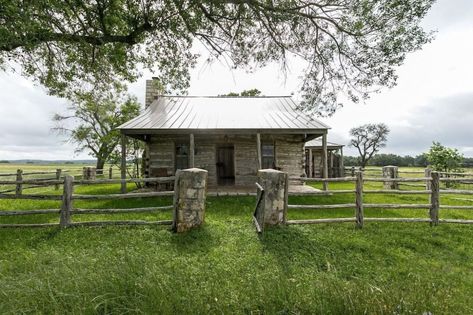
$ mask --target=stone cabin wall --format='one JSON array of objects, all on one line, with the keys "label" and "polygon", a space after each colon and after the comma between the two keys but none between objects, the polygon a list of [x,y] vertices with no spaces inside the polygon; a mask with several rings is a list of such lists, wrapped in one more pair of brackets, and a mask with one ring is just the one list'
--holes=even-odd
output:
[{"label": "stone cabin wall", "polygon": [[[208,182],[209,186],[217,186],[216,147],[220,145],[234,145],[235,185],[240,186],[246,186],[253,185],[256,181],[257,166],[256,135],[221,135],[195,134],[195,167],[208,170]],[[303,135],[267,135],[261,134],[261,142],[274,142],[275,148],[276,167],[290,176],[301,176],[304,174],[305,164]],[[147,144],[149,152],[149,170],[153,175],[153,169],[166,168],[168,175],[174,175],[175,169],[175,143],[189,143],[189,135],[153,135]]]}]

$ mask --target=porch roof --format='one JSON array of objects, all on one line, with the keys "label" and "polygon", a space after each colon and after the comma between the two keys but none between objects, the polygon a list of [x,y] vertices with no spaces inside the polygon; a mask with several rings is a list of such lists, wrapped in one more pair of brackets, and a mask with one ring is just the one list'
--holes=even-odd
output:
[{"label": "porch roof", "polygon": [[252,97],[181,96],[161,96],[154,100],[142,114],[118,127],[124,135],[125,134],[187,133],[223,132],[228,133],[252,133],[256,132],[321,134],[326,132],[330,127],[300,110],[290,96]]},{"label": "porch roof", "polygon": [[[307,149],[322,149],[322,140],[319,138],[311,140],[307,142],[306,142],[304,147]],[[330,150],[337,150],[344,147],[344,145],[331,142],[328,142],[327,140],[327,149]]]}]

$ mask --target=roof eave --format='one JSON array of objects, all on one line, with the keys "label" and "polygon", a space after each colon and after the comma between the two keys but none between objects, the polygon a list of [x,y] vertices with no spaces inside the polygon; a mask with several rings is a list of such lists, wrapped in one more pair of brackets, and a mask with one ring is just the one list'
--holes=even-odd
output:
[{"label": "roof eave", "polygon": [[116,128],[126,135],[135,135],[140,134],[144,135],[159,134],[204,134],[208,133],[223,134],[254,134],[258,133],[265,134],[319,134],[321,135],[327,133],[328,128],[316,128],[298,129],[294,128],[268,129],[251,128],[240,129],[242,128],[234,129],[216,129],[212,128],[204,129],[138,129]]}]

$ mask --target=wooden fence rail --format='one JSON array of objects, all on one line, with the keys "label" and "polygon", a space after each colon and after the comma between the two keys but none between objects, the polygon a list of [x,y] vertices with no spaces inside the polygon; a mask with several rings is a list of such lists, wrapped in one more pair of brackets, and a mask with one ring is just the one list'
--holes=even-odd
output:
[{"label": "wooden fence rail", "polygon": [[[159,182],[174,181],[174,178],[158,178],[115,180],[101,180],[75,181],[73,176],[66,175],[63,180],[49,180],[42,183],[44,185],[57,185],[62,184],[63,188],[63,195],[29,194],[6,194],[0,193],[0,199],[20,199],[43,200],[54,200],[61,201],[61,205],[60,209],[21,210],[15,211],[0,211],[0,216],[17,216],[47,214],[59,214],[59,223],[16,224],[0,224],[0,228],[43,227],[59,226],[63,228],[78,226],[128,225],[172,225],[172,220],[150,221],[135,220],[119,221],[102,221],[72,222],[72,215],[89,214],[103,214],[120,213],[147,212],[174,209],[173,205],[153,207],[113,209],[88,209],[74,208],[73,204],[74,200],[95,200],[120,199],[143,198],[174,195],[174,191],[152,192],[147,192],[119,194],[83,195],[73,193],[74,184],[99,184],[113,182]],[[38,182],[35,180],[20,180],[18,179],[14,181],[0,181],[0,184],[6,183],[9,184],[21,185]]]},{"label": "wooden fence rail", "polygon": [[[440,178],[441,174],[438,172],[421,172],[430,175],[430,177],[406,178],[363,178],[363,171],[356,171],[354,177],[334,178],[290,178],[293,180],[298,180],[304,182],[355,182],[355,190],[331,190],[308,193],[308,195],[330,195],[336,193],[355,193],[355,203],[335,204],[326,205],[322,204],[303,205],[293,204],[287,204],[287,209],[303,209],[307,210],[324,209],[354,209],[354,217],[340,218],[311,219],[299,220],[288,220],[286,224],[314,224],[344,222],[355,222],[357,227],[362,228],[365,222],[428,222],[432,225],[437,225],[443,223],[473,224],[473,220],[447,219],[439,219],[439,209],[456,209],[473,210],[473,205],[464,206],[446,205],[440,205],[440,194],[462,194],[473,195],[473,190],[444,189],[440,189],[440,183],[450,179]],[[382,204],[364,203],[363,198],[364,194],[426,194],[430,196],[430,202],[423,204]],[[364,208],[377,209],[429,209],[429,218],[365,218],[364,213]],[[424,182],[426,190],[410,190],[388,189],[369,190],[363,189],[364,182],[399,182],[403,183],[420,182]],[[469,183],[473,183],[473,178],[462,178],[461,180]],[[454,181],[461,181],[458,178]]]}]

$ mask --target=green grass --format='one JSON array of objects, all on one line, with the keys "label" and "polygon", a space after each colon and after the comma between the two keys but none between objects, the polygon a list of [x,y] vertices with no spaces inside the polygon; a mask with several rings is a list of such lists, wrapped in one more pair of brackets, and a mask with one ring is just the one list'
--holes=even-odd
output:
[{"label": "green grass", "polygon": [[[256,234],[251,218],[255,197],[221,198],[207,198],[206,224],[202,227],[185,234],[173,234],[165,227],[121,227],[54,229],[0,229],[0,314],[35,313],[51,314],[74,313],[102,314],[143,313],[185,314],[189,313],[262,314],[421,314],[425,312],[436,314],[473,314],[471,295],[473,288],[473,226],[441,225],[433,228],[422,223],[366,223],[363,229],[356,229],[352,223],[278,227],[267,229],[261,238]],[[74,206],[82,208],[155,206],[171,204],[171,197],[134,200],[76,201]],[[156,213],[76,216],[72,220],[133,219],[159,220],[172,218],[170,210]],[[297,219],[353,216],[353,210],[289,210],[289,219]],[[57,201],[0,200],[0,210],[55,208],[60,206]],[[353,194],[312,197],[290,197],[290,204],[315,204],[353,203]],[[425,203],[428,196],[365,195],[365,201],[372,203]],[[365,209],[366,217],[428,217],[426,210],[393,210]],[[0,223],[57,222],[58,215],[39,215],[12,218],[0,217]],[[79,186],[75,191],[82,194],[119,192],[119,185]],[[441,210],[441,217],[473,219],[473,212]],[[472,204],[467,201],[443,196],[443,204]],[[350,189],[349,184],[330,184],[331,189]]]}]

